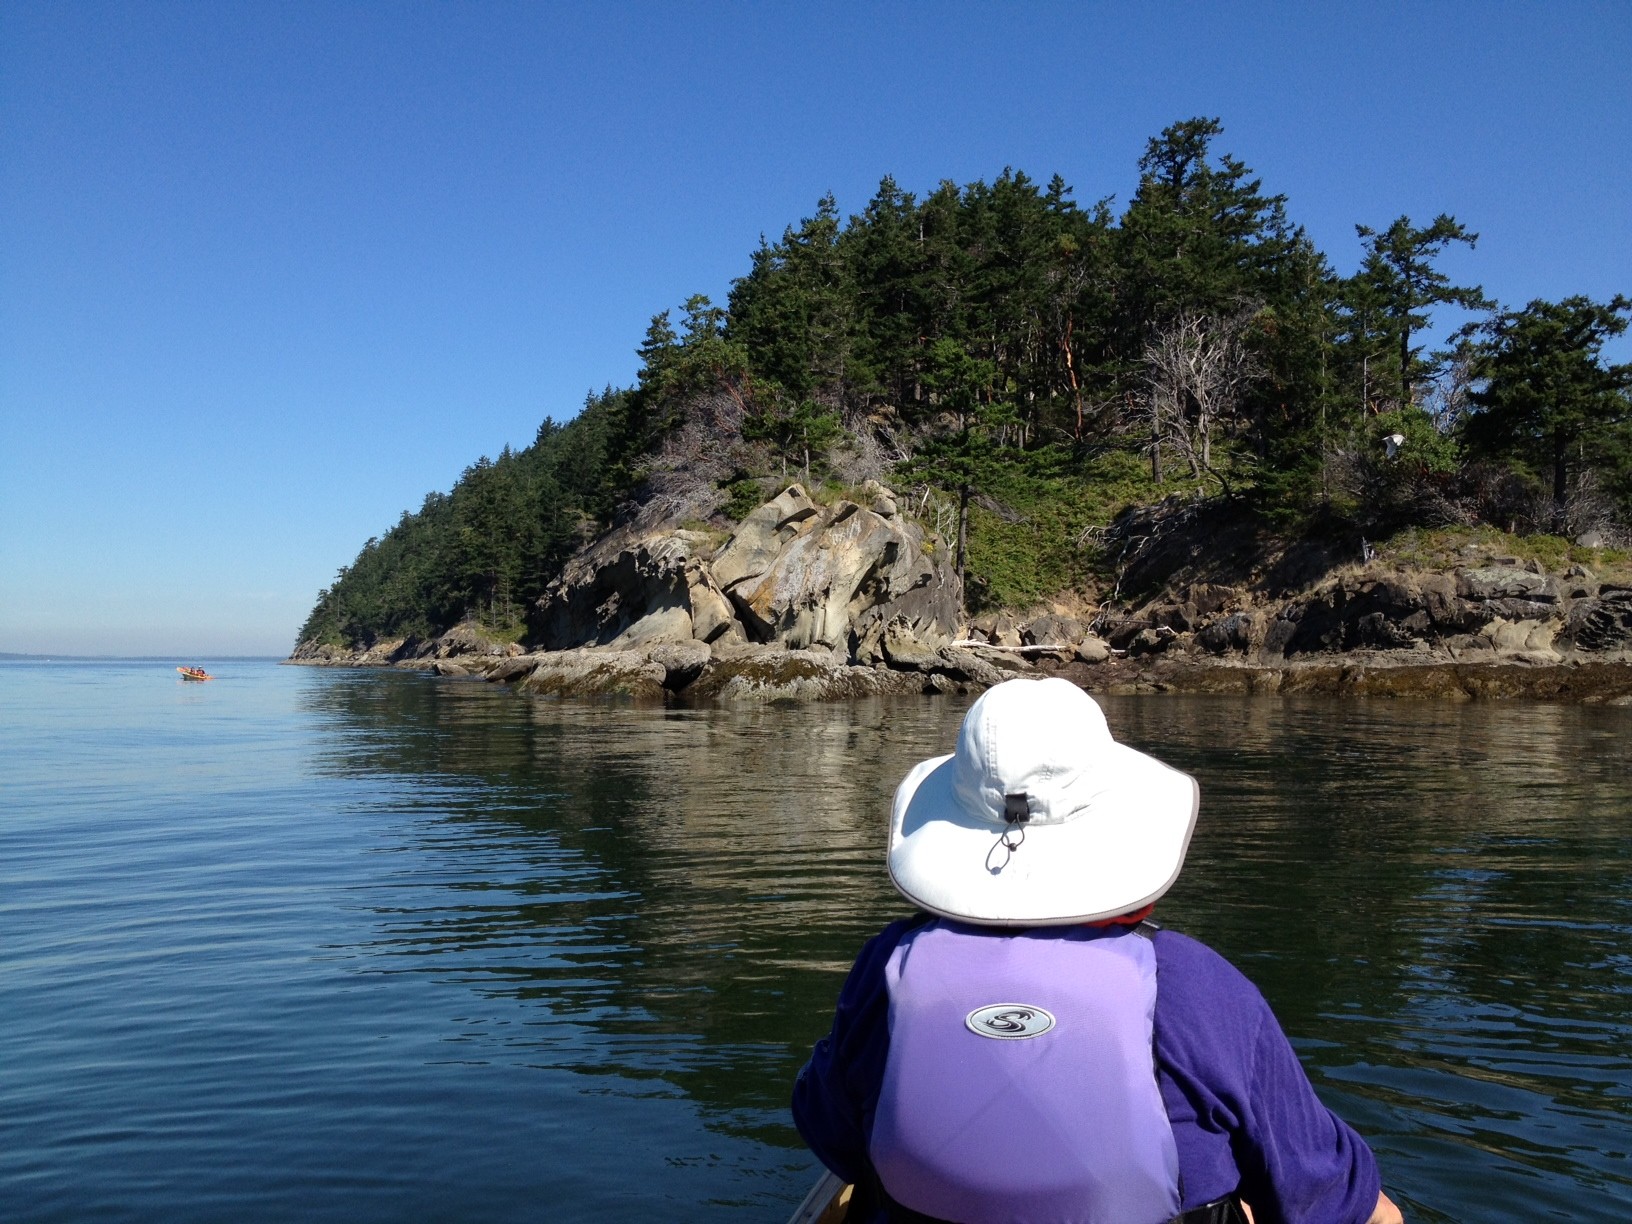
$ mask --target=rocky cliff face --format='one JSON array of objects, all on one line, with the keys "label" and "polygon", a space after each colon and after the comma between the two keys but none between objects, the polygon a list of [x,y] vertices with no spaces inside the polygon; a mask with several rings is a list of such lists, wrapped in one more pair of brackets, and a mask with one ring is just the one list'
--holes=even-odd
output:
[{"label": "rocky cliff face", "polygon": [[753,644],[789,650],[817,649],[867,667],[886,658],[889,650],[932,653],[954,640],[961,612],[960,588],[942,549],[936,551],[919,526],[899,516],[888,490],[872,483],[867,507],[848,500],[820,507],[796,484],[754,511],[716,548],[708,534],[669,527],[629,527],[610,533],[573,560],[529,613],[529,638],[548,652],[594,647],[621,649],[693,642],[722,646]]},{"label": "rocky cliff face", "polygon": [[820,506],[797,483],[758,508],[725,537],[642,516],[606,534],[572,559],[527,615],[527,647],[496,642],[465,624],[433,640],[388,640],[360,653],[314,643],[301,644],[292,661],[317,665],[407,666],[519,684],[526,691],[559,696],[614,694],[641,699],[727,700],[816,699],[957,688],[992,683],[1001,676],[989,663],[951,645],[960,628],[961,589],[944,547],[898,513],[890,491],[872,481],[862,488],[863,500]]}]

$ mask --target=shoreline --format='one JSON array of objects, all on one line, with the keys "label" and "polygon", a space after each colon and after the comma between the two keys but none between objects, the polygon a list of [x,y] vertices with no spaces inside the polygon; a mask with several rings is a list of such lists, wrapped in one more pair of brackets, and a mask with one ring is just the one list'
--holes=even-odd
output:
[{"label": "shoreline", "polygon": [[1632,700],[1632,568],[1620,557],[1592,551],[1593,570],[1573,555],[1522,559],[1483,537],[1429,556],[1344,562],[1329,540],[1266,541],[1246,524],[1197,519],[1190,509],[1153,509],[1125,554],[1111,595],[1069,590],[1029,608],[966,613],[962,581],[941,541],[900,510],[894,491],[870,480],[850,498],[822,505],[794,482],[723,534],[680,525],[673,507],[655,505],[580,549],[510,630],[525,646],[469,618],[435,635],[374,640],[361,650],[307,639],[289,661],[322,665],[403,667],[514,684],[520,691],[563,697],[610,695],[689,706],[738,701],[820,701],[886,694],[978,692],[1014,675],[1063,675],[1088,691],[1318,693],[1466,700],[1515,697],[1588,703]]},{"label": "shoreline", "polygon": [[826,651],[752,647],[712,650],[700,643],[658,645],[643,650],[596,647],[531,653],[495,644],[486,651],[419,649],[394,642],[395,650],[345,651],[331,647],[308,647],[283,661],[288,665],[406,670],[511,685],[521,692],[554,697],[612,697],[690,707],[741,701],[827,701],[879,695],[971,694],[1014,676],[1062,676],[1092,693],[1311,695],[1454,701],[1517,700],[1632,706],[1632,658],[1558,660],[1424,658],[1421,651],[1332,653],[1294,660],[1254,661],[1167,655],[1087,661],[1066,649],[1030,648],[1023,654],[990,647],[947,647],[906,667],[856,665]]}]

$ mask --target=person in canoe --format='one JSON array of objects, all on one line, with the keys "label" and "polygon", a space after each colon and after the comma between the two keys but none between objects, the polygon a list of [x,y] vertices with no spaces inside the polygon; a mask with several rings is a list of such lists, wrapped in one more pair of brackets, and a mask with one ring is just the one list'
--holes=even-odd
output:
[{"label": "person in canoe", "polygon": [[966,713],[954,753],[920,763],[901,784],[893,801],[887,863],[892,884],[921,912],[887,927],[864,946],[842,990],[830,1034],[818,1043],[795,1083],[792,1114],[802,1136],[827,1168],[854,1185],[848,1221],[1071,1221],[1092,1224],[1222,1224],[1244,1218],[1263,1224],[1399,1224],[1402,1214],[1383,1191],[1374,1154],[1356,1132],[1322,1105],[1264,997],[1231,963],[1196,940],[1155,926],[1148,916],[1180,872],[1200,805],[1195,779],[1113,740],[1098,704],[1066,679],[1009,680],[985,692]]}]

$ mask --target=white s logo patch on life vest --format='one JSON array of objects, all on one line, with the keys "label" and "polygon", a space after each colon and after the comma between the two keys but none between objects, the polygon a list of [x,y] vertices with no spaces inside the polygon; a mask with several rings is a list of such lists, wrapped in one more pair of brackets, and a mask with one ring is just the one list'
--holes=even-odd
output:
[{"label": "white s logo patch on life vest", "polygon": [[966,1017],[965,1024],[970,1031],[982,1037],[1005,1040],[1017,1040],[1035,1037],[1047,1032],[1055,1025],[1055,1017],[1048,1011],[1038,1006],[1016,1003],[999,1003],[972,1010]]}]

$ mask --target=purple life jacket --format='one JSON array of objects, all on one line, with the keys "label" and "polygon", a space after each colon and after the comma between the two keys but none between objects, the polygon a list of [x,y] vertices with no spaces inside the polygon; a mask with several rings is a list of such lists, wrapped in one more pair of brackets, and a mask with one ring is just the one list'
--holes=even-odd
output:
[{"label": "purple life jacket", "polygon": [[936,920],[911,932],[895,948],[887,964],[890,1046],[869,1144],[870,1159],[887,1194],[903,1207],[958,1224],[1161,1224],[1180,1214],[1178,1155],[1155,1075],[1153,1047],[1156,963],[1152,942],[1123,928],[1055,927],[1008,932]]}]

